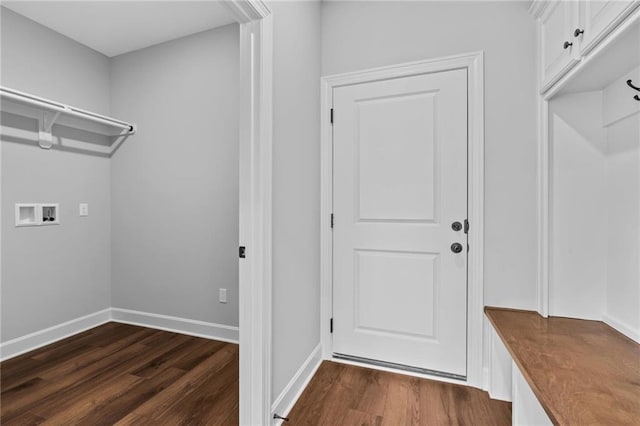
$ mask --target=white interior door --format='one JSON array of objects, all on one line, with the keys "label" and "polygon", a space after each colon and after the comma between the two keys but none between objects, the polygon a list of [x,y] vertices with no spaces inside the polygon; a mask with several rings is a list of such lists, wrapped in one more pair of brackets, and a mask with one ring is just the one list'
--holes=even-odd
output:
[{"label": "white interior door", "polygon": [[[448,71],[335,88],[333,92],[334,120],[333,134],[334,156],[334,230],[333,353],[466,377],[467,277],[467,241],[464,225],[467,214],[467,70]],[[454,230],[453,222],[459,222],[464,229]],[[453,243],[459,243],[460,252],[454,253]]]}]

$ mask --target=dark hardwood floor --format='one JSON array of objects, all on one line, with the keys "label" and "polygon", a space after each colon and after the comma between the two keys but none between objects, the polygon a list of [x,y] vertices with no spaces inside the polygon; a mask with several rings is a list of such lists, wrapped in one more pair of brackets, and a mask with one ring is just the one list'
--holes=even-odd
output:
[{"label": "dark hardwood floor", "polygon": [[289,415],[288,425],[388,425],[392,426],[411,425],[511,425],[511,404],[490,399],[487,393],[473,388],[331,362],[325,361],[297,402]]},{"label": "dark hardwood floor", "polygon": [[0,425],[15,425],[48,424],[55,425],[131,425],[238,425],[238,345],[118,323],[109,323],[9,360],[0,364]]},{"label": "dark hardwood floor", "polygon": [[[43,425],[238,425],[238,345],[118,323],[109,323],[1,363],[0,425]],[[476,389],[331,362],[324,362],[290,414],[288,425],[444,425],[459,424],[482,425],[509,425],[511,418],[511,404],[490,400],[486,393]]]}]

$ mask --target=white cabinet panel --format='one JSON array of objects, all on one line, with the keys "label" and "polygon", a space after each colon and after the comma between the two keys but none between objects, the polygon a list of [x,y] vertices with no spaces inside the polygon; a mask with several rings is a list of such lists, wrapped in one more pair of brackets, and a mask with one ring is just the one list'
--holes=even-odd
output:
[{"label": "white cabinet panel", "polygon": [[552,426],[553,423],[547,414],[520,371],[518,366],[513,361],[512,366],[512,376],[513,380],[512,385],[512,424],[515,426]]},{"label": "white cabinet panel", "polygon": [[534,0],[530,11],[538,22],[538,40],[540,84],[541,92],[545,92],[577,65],[589,57],[592,50],[606,41],[608,36],[628,19],[634,19],[634,11],[640,7],[640,0],[581,0],[577,1],[563,0]]},{"label": "white cabinet panel", "polygon": [[552,84],[562,75],[578,62],[578,58],[575,54],[576,47],[573,43],[574,38],[571,32],[577,21],[577,3],[566,1],[557,0],[549,2],[540,19],[542,88],[545,88]]},{"label": "white cabinet panel", "polygon": [[492,325],[490,328],[490,341],[488,389],[487,390],[491,398],[511,402],[512,400],[512,358],[504,344]]},{"label": "white cabinet panel", "polygon": [[580,53],[583,55],[592,49],[598,43],[627,16],[629,12],[639,5],[640,1],[636,0],[619,0],[597,1],[588,0],[579,2],[580,16],[580,24],[575,28],[580,31],[584,31],[580,45]]}]

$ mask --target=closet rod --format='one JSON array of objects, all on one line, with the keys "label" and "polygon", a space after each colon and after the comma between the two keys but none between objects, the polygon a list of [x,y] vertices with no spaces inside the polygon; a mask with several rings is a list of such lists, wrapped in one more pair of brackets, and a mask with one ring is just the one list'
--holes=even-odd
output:
[{"label": "closet rod", "polygon": [[8,88],[0,86],[0,96],[7,99],[48,110],[60,112],[62,114],[80,118],[91,121],[126,130],[130,133],[135,133],[135,125],[122,121],[73,107],[43,98]]}]

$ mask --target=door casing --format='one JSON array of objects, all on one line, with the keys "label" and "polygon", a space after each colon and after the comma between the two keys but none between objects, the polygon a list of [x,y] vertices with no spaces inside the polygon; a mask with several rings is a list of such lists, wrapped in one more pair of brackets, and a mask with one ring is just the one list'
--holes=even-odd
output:
[{"label": "door casing", "polygon": [[240,345],[239,366],[239,421],[241,425],[271,424],[271,298],[272,232],[271,221],[272,199],[272,108],[273,18],[270,10],[263,0],[228,0],[224,3],[234,15],[239,26],[240,38],[239,151],[240,174],[239,189],[239,245],[247,248],[246,258],[239,259],[239,341]]},{"label": "door casing", "polygon": [[469,234],[467,312],[468,316],[467,333],[467,381],[413,373],[399,372],[437,380],[464,384],[486,389],[483,371],[483,314],[484,194],[484,84],[483,51],[469,53],[329,76],[321,77],[321,261],[321,320],[320,329],[323,359],[332,360],[332,339],[330,327],[333,300],[332,281],[333,271],[332,258],[333,232],[331,226],[331,215],[333,211],[333,136],[331,120],[331,109],[333,105],[333,89],[342,86],[458,69],[466,69],[468,77],[468,215],[470,226]]}]

